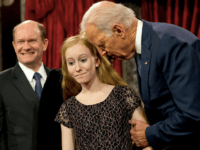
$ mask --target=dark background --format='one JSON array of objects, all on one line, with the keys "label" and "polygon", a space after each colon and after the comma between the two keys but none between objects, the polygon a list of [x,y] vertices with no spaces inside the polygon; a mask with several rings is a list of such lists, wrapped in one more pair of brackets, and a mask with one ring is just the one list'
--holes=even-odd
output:
[{"label": "dark background", "polygon": [[2,26],[1,24],[2,30],[2,56],[3,56],[2,60],[3,66],[3,70],[7,69],[8,68],[13,67],[16,63],[17,60],[16,57],[13,46],[12,45],[12,31],[13,27],[19,23],[20,23],[20,0],[15,0],[15,1],[12,5],[8,7],[2,6],[1,9],[1,18]]}]

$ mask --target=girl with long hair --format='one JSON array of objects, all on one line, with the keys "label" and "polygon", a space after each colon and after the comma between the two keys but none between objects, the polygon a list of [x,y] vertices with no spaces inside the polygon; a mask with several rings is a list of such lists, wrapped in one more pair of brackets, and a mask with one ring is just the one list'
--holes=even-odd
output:
[{"label": "girl with long hair", "polygon": [[[105,56],[100,56],[95,46],[89,42],[84,35],[78,35],[69,38],[62,44],[62,68],[63,78],[62,83],[64,102],[61,106],[55,120],[61,124],[62,136],[62,144],[63,150],[74,150],[75,148],[80,150],[103,149],[109,149],[132,150],[132,144],[130,132],[131,126],[128,122],[132,117],[139,120],[146,121],[140,106],[141,100],[134,91],[128,86],[114,69],[108,60]],[[76,140],[76,147],[75,144],[75,138]]]}]

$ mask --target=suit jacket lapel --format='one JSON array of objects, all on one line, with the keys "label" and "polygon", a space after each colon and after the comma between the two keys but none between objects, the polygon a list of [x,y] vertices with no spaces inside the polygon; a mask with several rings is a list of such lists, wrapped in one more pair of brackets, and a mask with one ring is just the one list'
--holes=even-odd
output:
[{"label": "suit jacket lapel", "polygon": [[151,61],[151,51],[149,49],[151,45],[151,33],[150,35],[151,30],[151,26],[146,23],[146,21],[143,21],[142,39],[142,46],[141,63],[141,87],[142,98],[145,104],[149,107],[150,107],[149,100],[150,97],[149,92],[149,69]]},{"label": "suit jacket lapel", "polygon": [[149,74],[150,60],[151,52],[143,46],[142,47],[141,63],[141,88],[142,98],[144,102],[148,105],[147,103],[149,102]]},{"label": "suit jacket lapel", "polygon": [[19,91],[27,102],[31,105],[29,106],[35,109],[35,105],[37,109],[38,107],[39,109],[39,100],[36,94],[32,88],[25,75],[21,69],[18,64],[14,67],[12,74],[13,80],[13,82],[14,84]]}]

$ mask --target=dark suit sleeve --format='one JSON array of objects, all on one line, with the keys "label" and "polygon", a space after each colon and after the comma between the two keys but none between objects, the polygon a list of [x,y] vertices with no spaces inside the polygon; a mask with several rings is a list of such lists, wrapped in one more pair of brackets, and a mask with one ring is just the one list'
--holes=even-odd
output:
[{"label": "dark suit sleeve", "polygon": [[5,117],[5,113],[2,100],[1,95],[0,96],[0,150],[6,150],[5,137],[5,131],[4,133],[5,129],[3,128],[5,128],[4,123]]},{"label": "dark suit sleeve", "polygon": [[43,89],[42,94],[40,101],[39,115],[38,126],[38,150],[50,149],[61,150],[61,131],[60,124],[54,121],[55,118],[62,103],[63,103],[62,90],[61,86],[62,76],[61,70],[54,70],[50,72]]},{"label": "dark suit sleeve", "polygon": [[[146,129],[146,135],[147,139],[152,147],[156,149],[160,149],[163,144],[176,142],[176,140],[180,140],[187,136],[188,140],[199,128],[200,123],[200,51],[200,42],[198,39],[193,45],[189,45],[181,40],[174,37],[164,37],[158,47],[158,51],[156,55],[157,62],[166,82],[166,90],[161,91],[165,97],[170,97],[175,105],[176,109],[171,114],[169,112],[171,108],[167,108],[162,105],[163,115],[166,119],[155,124],[151,126]],[[169,91],[170,94],[163,93]],[[162,102],[162,99],[158,100]]]}]

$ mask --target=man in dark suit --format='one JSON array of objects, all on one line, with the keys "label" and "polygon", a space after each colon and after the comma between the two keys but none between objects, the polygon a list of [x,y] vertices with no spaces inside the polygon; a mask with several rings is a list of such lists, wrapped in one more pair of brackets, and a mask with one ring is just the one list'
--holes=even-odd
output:
[{"label": "man in dark suit", "polygon": [[[48,44],[48,39],[46,39],[46,33],[43,25],[37,22],[28,20],[30,21],[25,21],[16,26],[13,30],[13,44],[18,60],[18,62],[15,67],[5,70],[0,73],[0,150],[37,150],[52,149],[61,150],[61,143],[60,126],[53,121],[62,102],[61,78],[61,74],[60,70],[50,69],[43,65],[42,60],[43,52],[46,51]],[[37,78],[38,73],[40,78],[38,80]]]},{"label": "man in dark suit", "polygon": [[200,49],[200,40],[190,32],[180,27],[164,23],[154,23],[143,20],[142,21],[135,18],[134,12],[130,9],[122,5],[106,1],[102,1],[95,4],[84,14],[81,24],[81,32],[85,32],[88,39],[98,47],[98,51],[102,55],[106,54],[115,58],[124,59],[130,59],[134,54],[137,61],[138,73],[138,82],[141,96],[146,108],[151,115],[151,118],[155,123],[151,125],[135,120],[130,121],[130,124],[134,125],[130,132],[133,140],[138,147],[146,147],[150,145],[154,150],[169,149],[200,149],[198,145],[198,137],[200,133]]}]

